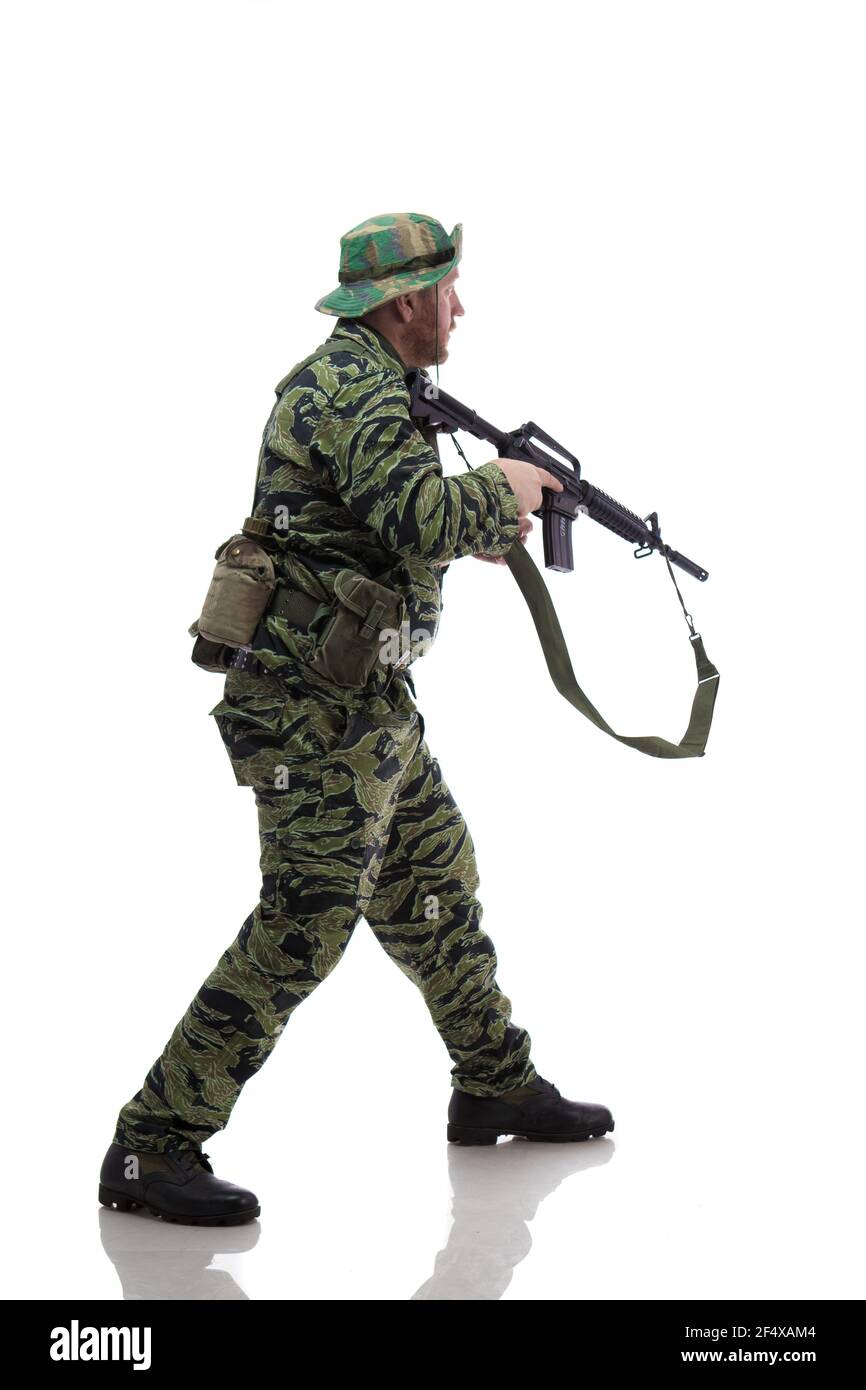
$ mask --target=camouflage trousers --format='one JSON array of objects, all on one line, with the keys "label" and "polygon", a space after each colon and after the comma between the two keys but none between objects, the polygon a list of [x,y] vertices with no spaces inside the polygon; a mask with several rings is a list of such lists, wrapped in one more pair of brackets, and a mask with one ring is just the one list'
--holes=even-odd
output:
[{"label": "camouflage trousers", "polygon": [[225,1126],[244,1083],[262,1067],[294,1011],[339,962],[362,914],[393,963],[420,989],[452,1062],[452,1086],[480,1096],[496,1095],[534,1080],[529,1035],[511,1022],[511,1003],[497,984],[495,946],[481,928],[482,906],[475,895],[479,880],[472,837],[424,740],[424,721],[410,694],[406,675],[382,669],[361,693],[342,690],[297,662],[290,671],[260,675],[229,671],[222,701],[212,710],[239,786],[253,787],[258,814],[262,880],[259,901],[198,991],[138,1091],[119,1112],[114,1140],[134,1148],[160,1150],[201,1144]]}]

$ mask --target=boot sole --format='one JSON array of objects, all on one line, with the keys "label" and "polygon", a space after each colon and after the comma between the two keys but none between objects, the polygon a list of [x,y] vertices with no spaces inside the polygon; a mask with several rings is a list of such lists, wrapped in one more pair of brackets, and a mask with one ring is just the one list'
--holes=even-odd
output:
[{"label": "boot sole", "polygon": [[466,1145],[484,1145],[495,1144],[500,1135],[517,1137],[536,1142],[581,1142],[604,1134],[614,1129],[615,1124],[593,1126],[584,1131],[565,1134],[559,1133],[545,1133],[515,1130],[487,1129],[457,1125],[449,1122],[447,1126],[447,1138],[449,1142],[460,1143]]},{"label": "boot sole", "polygon": [[166,1221],[179,1224],[187,1224],[207,1226],[223,1226],[241,1224],[260,1216],[260,1204],[246,1211],[210,1216],[202,1216],[168,1212],[143,1199],[139,1201],[119,1194],[101,1184],[99,1184],[99,1202],[105,1206],[115,1208],[120,1211],[131,1211],[138,1208],[146,1210]]}]

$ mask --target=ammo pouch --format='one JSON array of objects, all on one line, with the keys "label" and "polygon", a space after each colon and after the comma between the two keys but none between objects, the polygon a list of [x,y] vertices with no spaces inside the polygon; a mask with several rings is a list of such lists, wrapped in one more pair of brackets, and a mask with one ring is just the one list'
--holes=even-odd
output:
[{"label": "ammo pouch", "polygon": [[235,650],[249,646],[261,618],[271,599],[277,583],[273,561],[257,538],[269,532],[269,523],[253,518],[247,518],[242,532],[233,536],[215,551],[216,565],[200,616],[188,631],[197,638],[192,655],[193,662],[209,670],[226,670]]},{"label": "ammo pouch", "polygon": [[374,580],[344,568],[335,575],[334,607],[309,663],[313,670],[340,686],[359,688],[365,685],[381,655],[384,629],[399,635],[406,617],[405,603],[401,595]]}]

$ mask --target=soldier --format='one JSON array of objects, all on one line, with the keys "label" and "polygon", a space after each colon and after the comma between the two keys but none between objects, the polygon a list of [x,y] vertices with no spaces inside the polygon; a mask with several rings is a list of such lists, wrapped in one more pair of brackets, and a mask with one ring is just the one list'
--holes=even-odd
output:
[{"label": "soldier", "polygon": [[[447,1139],[464,1144],[490,1144],[503,1134],[550,1141],[583,1140],[614,1129],[606,1107],[565,1100],[531,1063],[529,1034],[511,1020],[511,1003],[498,985],[495,946],[482,929],[474,843],[426,741],[409,667],[436,637],[448,564],[467,555],[497,563],[528,532],[543,486],[562,490],[553,476],[519,460],[495,459],[462,476],[444,478],[433,432],[422,433],[410,419],[406,371],[447,360],[449,337],[463,311],[456,287],[463,234],[421,214],[374,216],[342,237],[339,286],[315,305],[338,321],[322,352],[281,381],[260,449],[253,514],[272,522],[274,558],[281,583],[247,650],[238,651],[213,714],[238,784],[253,789],[260,833],[262,883],[258,902],[195,996],[136,1094],[122,1107],[100,1176],[100,1201],[126,1210],[140,1204],[168,1219],[190,1223],[238,1223],[260,1214],[255,1194],[216,1178],[201,1144],[225,1126],[242,1087],[262,1066],[295,1009],[339,962],[361,914],[398,968],[420,989],[452,1062]],[[400,605],[400,632],[374,632],[380,655],[363,685],[340,684],[339,662],[359,660],[353,644],[337,652],[334,671],[310,664],[333,612],[347,613],[346,571],[378,581]]]}]

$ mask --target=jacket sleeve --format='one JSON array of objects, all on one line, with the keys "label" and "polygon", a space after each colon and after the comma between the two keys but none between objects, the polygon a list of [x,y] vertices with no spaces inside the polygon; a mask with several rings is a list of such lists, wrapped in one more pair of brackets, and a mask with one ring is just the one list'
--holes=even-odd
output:
[{"label": "jacket sleeve", "polygon": [[354,515],[378,534],[388,551],[434,564],[478,553],[504,555],[519,537],[518,501],[502,469],[495,462],[479,466],[466,475],[444,478],[437,454],[425,441],[409,416],[409,393],[392,372],[382,371],[358,376],[337,391],[320,418],[312,443],[319,462],[327,467],[335,488]]}]

